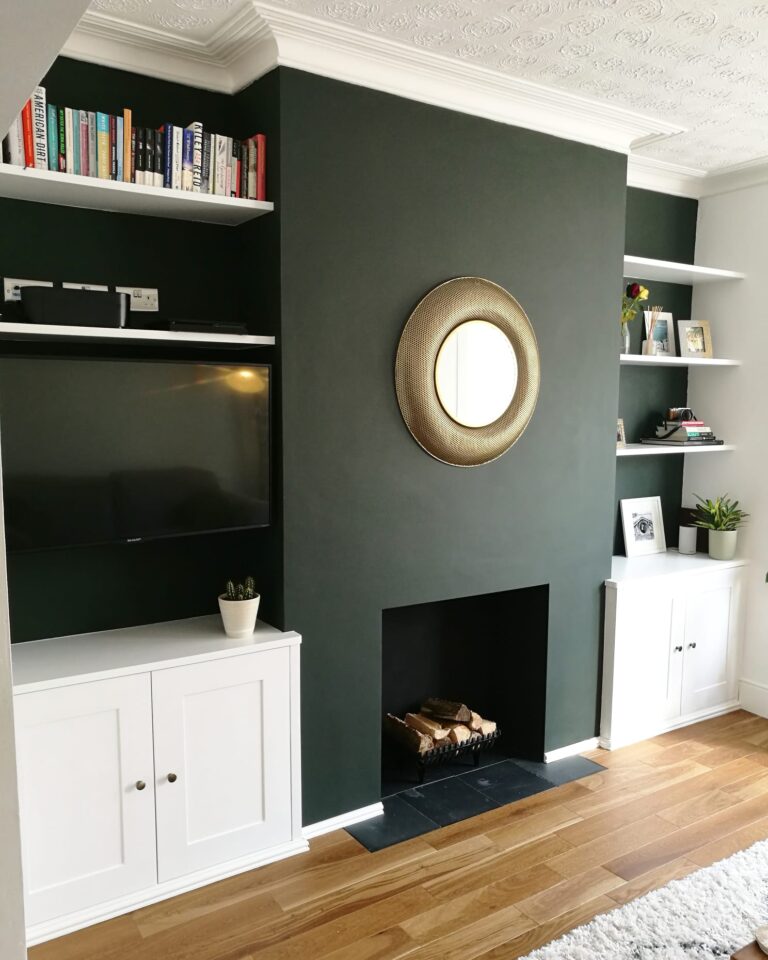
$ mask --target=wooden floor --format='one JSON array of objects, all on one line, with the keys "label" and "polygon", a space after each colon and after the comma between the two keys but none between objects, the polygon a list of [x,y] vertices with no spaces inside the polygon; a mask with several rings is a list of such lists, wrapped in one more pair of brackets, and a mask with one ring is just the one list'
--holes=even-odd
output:
[{"label": "wooden floor", "polygon": [[313,841],[309,853],[213,885],[31,949],[30,960],[349,960],[474,960],[513,960],[596,915],[768,837],[768,721],[739,711],[617,751],[588,754],[607,766],[606,771],[373,854],[341,830]]}]

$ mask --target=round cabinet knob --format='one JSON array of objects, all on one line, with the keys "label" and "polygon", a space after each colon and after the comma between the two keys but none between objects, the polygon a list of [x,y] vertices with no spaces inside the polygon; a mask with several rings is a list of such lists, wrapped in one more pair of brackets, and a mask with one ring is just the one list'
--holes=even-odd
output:
[{"label": "round cabinet knob", "polygon": [[136,784],[136,788],[139,792],[140,791],[144,790],[146,787],[146,782],[139,780]]},{"label": "round cabinet knob", "polygon": [[167,777],[168,781],[168,782],[173,783],[177,781],[177,775],[174,773],[169,773]]},{"label": "round cabinet knob", "polygon": [[689,649],[695,649],[697,645],[696,642],[692,642],[688,645],[689,647]]},{"label": "round cabinet knob", "polygon": [[675,646],[674,651],[678,653],[679,653],[683,651],[683,647],[681,646]]}]

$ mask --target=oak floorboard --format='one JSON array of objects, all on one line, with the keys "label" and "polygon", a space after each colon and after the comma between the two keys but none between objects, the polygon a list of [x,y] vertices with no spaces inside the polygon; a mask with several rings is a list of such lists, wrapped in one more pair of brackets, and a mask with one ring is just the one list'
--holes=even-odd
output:
[{"label": "oak floorboard", "polygon": [[29,960],[514,960],[596,916],[768,837],[768,721],[739,710],[611,753],[596,751],[585,754],[605,766],[605,770],[372,854],[342,829],[312,840],[309,852],[208,886],[29,949]]}]

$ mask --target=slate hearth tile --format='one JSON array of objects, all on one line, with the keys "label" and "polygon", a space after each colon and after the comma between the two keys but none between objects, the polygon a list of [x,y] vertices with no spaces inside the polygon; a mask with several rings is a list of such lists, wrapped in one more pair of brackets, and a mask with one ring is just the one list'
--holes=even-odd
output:
[{"label": "slate hearth tile", "polygon": [[384,814],[346,828],[349,833],[370,851],[374,852],[437,829],[438,823],[426,816],[398,796],[383,800]]},{"label": "slate hearth tile", "polygon": [[420,812],[442,826],[449,825],[498,807],[498,803],[473,788],[460,777],[454,777],[406,791],[399,796]]},{"label": "slate hearth tile", "polygon": [[524,769],[510,760],[487,768],[483,768],[464,775],[460,779],[498,804],[506,804],[551,788],[553,784]]},{"label": "slate hearth tile", "polygon": [[599,764],[582,757],[574,756],[549,763],[537,762],[525,760],[515,760],[516,765],[556,786],[564,784],[596,773],[602,772],[606,769]]}]

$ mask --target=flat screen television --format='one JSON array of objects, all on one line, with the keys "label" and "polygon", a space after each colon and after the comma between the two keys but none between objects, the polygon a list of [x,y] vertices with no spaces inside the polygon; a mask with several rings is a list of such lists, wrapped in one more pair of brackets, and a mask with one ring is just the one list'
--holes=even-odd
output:
[{"label": "flat screen television", "polygon": [[14,551],[121,542],[266,526],[270,518],[270,366],[153,361],[24,357],[0,357],[0,431],[7,546]]}]

